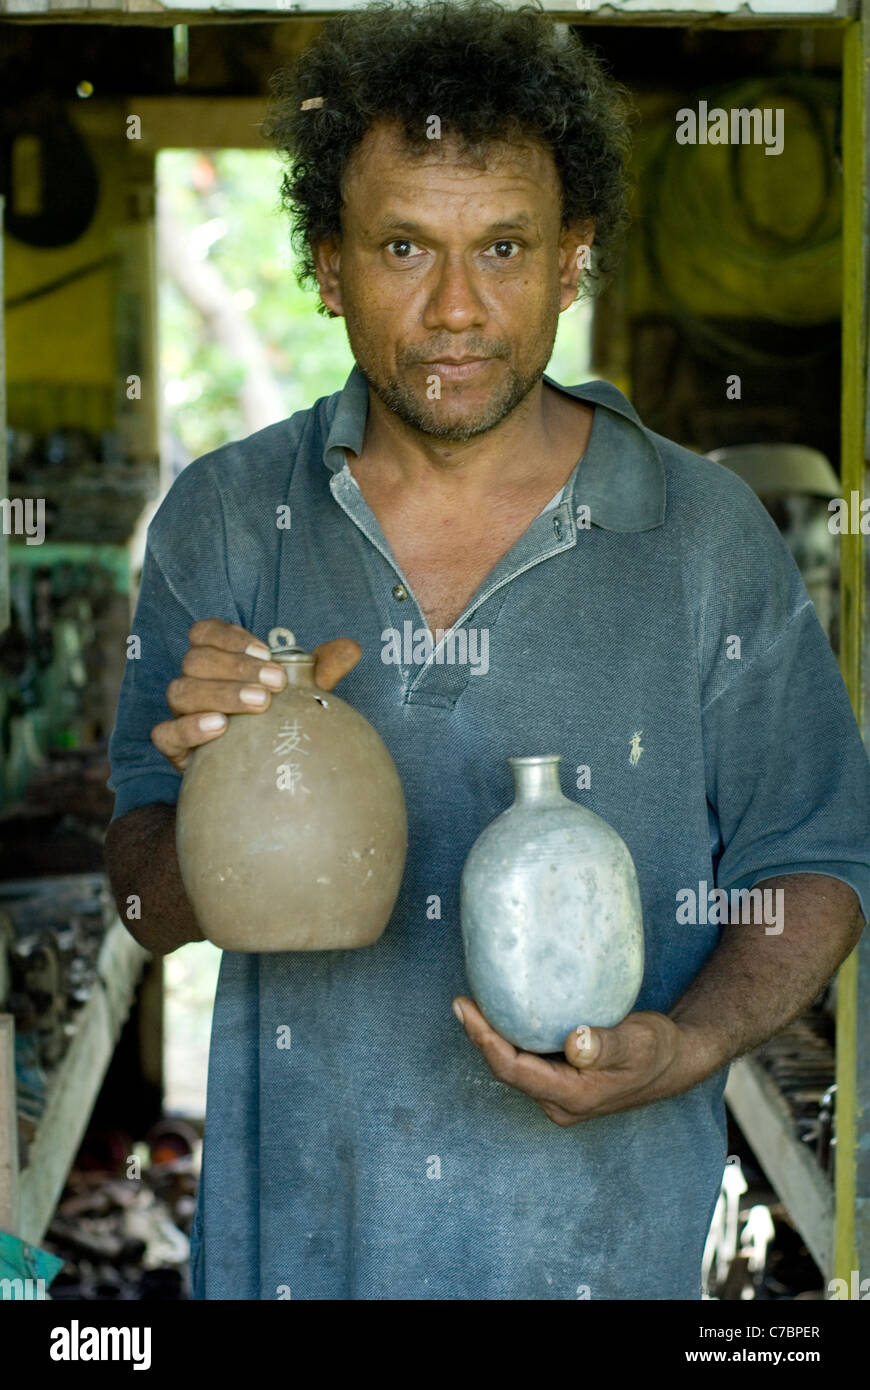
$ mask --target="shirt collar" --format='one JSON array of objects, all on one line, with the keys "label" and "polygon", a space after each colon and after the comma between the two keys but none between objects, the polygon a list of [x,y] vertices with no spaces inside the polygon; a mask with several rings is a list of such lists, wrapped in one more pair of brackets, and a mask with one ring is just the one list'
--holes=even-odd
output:
[{"label": "shirt collar", "polygon": [[[664,468],[656,442],[625,395],[609,381],[597,380],[570,387],[563,386],[545,374],[543,378],[551,387],[597,406],[587,450],[573,478],[572,506],[588,505],[592,524],[618,532],[647,530],[664,523],[666,487]],[[324,449],[323,463],[335,474],[346,466],[345,448],[357,454],[361,451],[368,410],[368,383],[356,364],[338,396]]]}]

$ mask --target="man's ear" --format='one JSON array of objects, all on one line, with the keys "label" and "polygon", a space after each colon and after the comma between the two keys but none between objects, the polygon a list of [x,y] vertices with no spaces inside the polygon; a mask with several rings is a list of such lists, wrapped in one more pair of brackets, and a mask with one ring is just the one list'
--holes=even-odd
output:
[{"label": "man's ear", "polygon": [[594,238],[594,223],[590,221],[582,225],[564,229],[560,238],[559,253],[560,277],[560,312],[569,307],[577,298],[580,281],[588,266],[591,249]]},{"label": "man's ear", "polygon": [[312,252],[321,300],[333,317],[344,315],[339,283],[340,251],[340,239],[336,234],[317,243],[312,243]]}]

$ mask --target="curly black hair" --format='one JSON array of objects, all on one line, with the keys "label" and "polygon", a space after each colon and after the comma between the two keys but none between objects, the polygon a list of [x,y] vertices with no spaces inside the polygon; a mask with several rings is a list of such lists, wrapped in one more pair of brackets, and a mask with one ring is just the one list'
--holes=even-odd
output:
[{"label": "curly black hair", "polygon": [[627,164],[634,113],[626,89],[609,78],[598,55],[581,40],[576,30],[555,25],[536,3],[505,11],[495,0],[378,0],[366,8],[331,18],[293,66],[272,74],[270,107],[262,133],[288,160],[279,201],[290,217],[299,285],[316,284],[312,244],[341,232],[342,181],[347,160],[375,121],[400,122],[411,154],[430,148],[426,118],[437,113],[443,135],[456,137],[461,151],[479,160],[489,142],[536,139],[551,149],[561,182],[563,227],[578,227],[589,218],[596,224],[592,260],[582,282],[584,291],[599,285],[612,268],[629,221]]}]

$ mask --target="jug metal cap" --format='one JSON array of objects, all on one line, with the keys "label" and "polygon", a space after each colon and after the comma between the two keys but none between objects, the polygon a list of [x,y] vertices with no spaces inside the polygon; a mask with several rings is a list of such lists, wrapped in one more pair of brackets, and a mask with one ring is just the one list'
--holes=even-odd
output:
[{"label": "jug metal cap", "polygon": [[268,633],[268,643],[271,655],[273,659],[287,663],[300,663],[309,662],[313,664],[315,660],[314,656],[297,645],[294,633],[285,627],[275,627]]}]

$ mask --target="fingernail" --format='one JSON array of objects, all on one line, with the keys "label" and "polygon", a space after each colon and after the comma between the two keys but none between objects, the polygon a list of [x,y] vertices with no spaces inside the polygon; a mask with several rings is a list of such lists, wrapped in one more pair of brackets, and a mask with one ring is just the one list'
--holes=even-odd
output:
[{"label": "fingernail", "polygon": [[264,706],[269,697],[267,691],[254,687],[245,687],[240,692],[239,697],[245,703],[252,705]]},{"label": "fingernail", "polygon": [[464,1019],[461,1007],[458,1001],[453,1001],[452,1008],[454,1013],[460,1023],[464,1023]]},{"label": "fingernail", "polygon": [[578,1051],[589,1055],[593,1050],[593,1042],[591,1028],[585,1025],[580,1025],[576,1030],[576,1042]]},{"label": "fingernail", "polygon": [[199,727],[201,731],[208,732],[216,730],[225,726],[226,722],[226,717],[222,714],[216,713],[214,714],[205,714],[199,721]]},{"label": "fingernail", "polygon": [[283,688],[285,677],[283,671],[276,667],[265,667],[260,670],[259,675],[259,680],[264,684],[273,688],[278,689]]},{"label": "fingernail", "polygon": [[269,648],[262,644],[258,643],[253,643],[245,648],[246,653],[256,658],[268,660],[271,656]]}]

